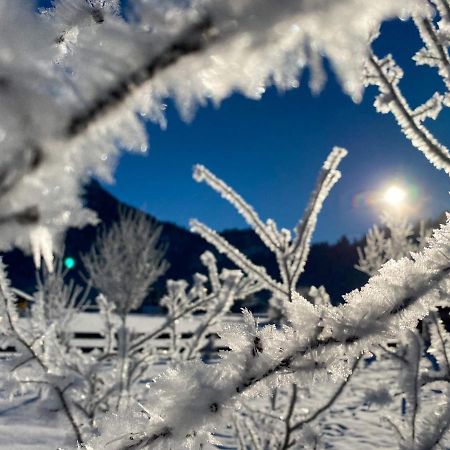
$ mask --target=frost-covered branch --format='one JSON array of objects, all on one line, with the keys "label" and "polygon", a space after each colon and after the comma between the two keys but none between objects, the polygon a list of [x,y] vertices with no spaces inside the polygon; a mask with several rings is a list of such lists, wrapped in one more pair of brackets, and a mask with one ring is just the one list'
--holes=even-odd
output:
[{"label": "frost-covered branch", "polygon": [[206,17],[191,25],[158,53],[153,55],[144,65],[131,72],[124,75],[117,83],[98,95],[89,105],[71,117],[65,129],[66,138],[73,139],[80,135],[90,126],[94,125],[96,121],[113,112],[129,98],[136,94],[140,87],[152,80],[158,73],[175,64],[183,57],[200,51],[205,47],[208,39],[208,33],[211,34],[212,26],[210,19]]},{"label": "frost-covered branch", "polygon": [[[450,41],[449,28],[450,23],[449,6],[447,0],[438,0],[430,2],[423,2],[423,8],[419,14],[413,14],[414,21],[424,45],[413,58],[417,65],[426,65],[437,68],[438,72],[446,88],[446,92],[442,94],[437,92],[423,104],[414,109],[409,104],[400,89],[399,83],[403,76],[403,71],[395,62],[392,56],[388,55],[381,59],[372,54],[368,57],[366,65],[365,84],[378,86],[380,93],[375,100],[375,108],[382,113],[392,112],[402,131],[415,147],[425,155],[438,169],[442,169],[450,175],[450,150],[438,140],[424,124],[426,118],[436,119],[444,106],[449,106],[450,74],[450,58],[448,50]],[[439,13],[441,19],[435,24],[434,17],[435,12]]]},{"label": "frost-covered branch", "polygon": [[[419,51],[415,58],[414,58],[417,64],[428,64],[431,66],[436,66],[440,75],[444,82],[448,92],[450,89],[450,58],[448,52],[447,43],[448,36],[446,36],[447,30],[438,30],[434,24],[430,16],[424,16],[420,17],[415,17],[414,22],[426,47]],[[444,24],[449,19],[444,16],[442,20]]]},{"label": "frost-covered branch", "polygon": [[[18,323],[19,319],[16,309],[16,299],[10,288],[9,283],[5,274],[5,269],[2,262],[0,262],[0,294],[1,300],[0,311],[2,311],[2,317],[5,322],[0,329],[1,334],[12,339],[13,343],[17,343],[19,351],[24,352],[19,363],[15,363],[11,369],[11,373],[17,370],[21,365],[26,365],[30,362],[35,362],[41,370],[43,378],[39,380],[33,380],[28,377],[22,382],[27,383],[43,383],[49,386],[56,396],[74,432],[77,442],[81,443],[84,439],[80,426],[77,421],[66,397],[65,392],[70,383],[68,385],[63,379],[59,380],[56,373],[52,378],[52,368],[48,366],[47,355],[38,351],[35,347],[35,343],[39,343],[35,338],[30,341],[30,337],[26,336],[26,331],[20,327]],[[65,387],[60,386],[60,382],[66,383]]]},{"label": "frost-covered branch", "polygon": [[220,195],[232,205],[233,205],[240,214],[260,238],[267,247],[272,251],[281,246],[280,242],[277,241],[278,237],[276,233],[274,233],[269,224],[264,224],[255,210],[242,197],[223,181],[218,178],[205,167],[201,165],[196,165],[194,168],[193,178],[198,182],[205,182]]},{"label": "frost-covered branch", "polygon": [[219,252],[224,254],[242,270],[258,279],[263,284],[267,286],[275,292],[286,295],[287,293],[277,281],[273,280],[264,268],[253,263],[244,255],[213,230],[200,222],[196,220],[190,220],[190,227],[191,231],[197,233],[216,248]]},{"label": "frost-covered branch", "polygon": [[[293,377],[306,383],[310,375],[320,372],[322,367],[335,376],[349,374],[348,359],[359,356],[361,352],[398,335],[400,331],[414,328],[419,320],[445,300],[450,287],[450,222],[436,231],[426,250],[408,259],[387,263],[361,290],[352,292],[345,297],[346,303],[322,317],[314,306],[299,296],[288,303],[290,324],[281,330],[269,325],[258,330],[251,316],[247,312],[244,326],[231,328],[222,336],[232,351],[225,355],[219,364],[210,366],[197,363],[181,366],[160,376],[152,386],[149,400],[153,412],[150,416],[137,413],[132,420],[112,417],[102,426],[102,435],[90,441],[86,448],[101,449],[152,448],[163,442],[176,446],[185,441],[202,442],[236,397],[249,394],[260,385],[276,385]],[[117,431],[119,424],[125,434],[120,437]],[[188,408],[190,413],[187,419],[185,412]]]},{"label": "frost-covered branch", "polygon": [[433,98],[433,103],[428,106],[422,111],[415,113],[409,105],[400,90],[398,84],[403,75],[403,71],[395,64],[391,54],[382,59],[372,54],[368,59],[367,63],[366,84],[373,84],[379,86],[380,92],[375,103],[377,110],[382,113],[386,113],[391,112],[395,117],[402,131],[415,147],[424,154],[429,161],[438,169],[443,169],[446,173],[450,174],[450,152],[447,147],[440,143],[428,129],[424,126],[423,121],[427,117],[436,117],[442,106],[442,100],[439,95]]},{"label": "frost-covered branch", "polygon": [[266,246],[274,255],[280,271],[280,281],[276,281],[269,275],[264,267],[257,266],[219,234],[197,220],[190,220],[191,231],[196,232],[237,265],[246,274],[260,283],[256,287],[260,289],[267,289],[272,293],[274,298],[290,298],[291,293],[296,287],[299,277],[303,271],[309,252],[312,235],[317,223],[317,218],[330,191],[340,177],[340,173],[337,169],[338,165],[348,152],[344,149],[335,147],[324,163],[318,179],[316,188],[312,195],[304,215],[296,229],[296,237],[292,239],[290,231],[286,229],[279,230],[275,222],[270,219],[264,224],[256,212],[245,200],[223,181],[218,178],[203,166],[197,165],[194,169],[194,179],[199,182],[204,181],[234,206],[261,239]]},{"label": "frost-covered branch", "polygon": [[317,181],[316,187],[312,194],[305,212],[302,218],[296,228],[296,236],[291,245],[290,253],[292,253],[291,270],[293,274],[291,289],[295,289],[299,277],[303,271],[309,254],[310,247],[313,231],[315,230],[318,216],[322,208],[324,201],[328,196],[335,183],[340,179],[341,175],[338,167],[343,158],[347,155],[347,151],[339,147],[335,147],[324,163],[320,174]]},{"label": "frost-covered branch", "polygon": [[[390,425],[397,433],[400,449],[428,449],[435,447],[429,444],[437,438],[441,439],[446,432],[443,428],[446,419],[440,413],[433,415],[434,419],[427,417],[427,408],[424,401],[425,393],[431,383],[448,383],[450,379],[450,368],[448,360],[448,334],[437,311],[433,308],[421,323],[422,336],[412,330],[396,341],[396,351],[391,350],[380,344],[379,346],[391,359],[399,364],[399,373],[400,387],[405,403],[406,420],[402,422],[393,417],[387,418]],[[386,230],[375,227],[369,231],[364,250],[358,249],[360,259],[357,268],[371,275],[375,274],[386,261],[407,257],[413,252],[420,251],[426,240],[427,232],[421,223],[419,235],[414,237],[413,228],[406,220],[390,217],[386,214],[382,217]],[[425,349],[430,354],[435,357],[439,370],[426,370],[422,369],[423,361],[423,353]],[[441,306],[449,304],[444,292],[444,300]],[[442,395],[444,404],[449,401],[446,395]],[[427,430],[424,438],[424,426]]]},{"label": "frost-covered branch", "polygon": [[[207,335],[215,332],[212,327],[218,324],[230,310],[236,300],[246,296],[246,284],[241,271],[223,269],[219,275],[215,258],[211,252],[207,251],[201,255],[201,261],[208,269],[208,277],[196,274],[193,285],[187,292],[187,284],[184,280],[176,281],[170,279],[167,283],[167,293],[160,304],[168,309],[167,322],[169,323],[172,343],[171,358],[177,360],[189,360],[198,358],[204,345]],[[192,337],[183,340],[177,329],[177,324],[181,316],[186,320],[192,319],[195,325],[192,331]],[[209,281],[210,289],[205,285]],[[139,348],[135,344],[133,348]]]},{"label": "frost-covered branch", "polygon": [[384,213],[381,217],[382,228],[375,224],[369,231],[366,236],[366,243],[363,248],[357,247],[359,259],[358,264],[354,267],[370,276],[375,274],[382,265],[391,259],[397,260],[408,255],[412,252],[417,252],[423,249],[430,234],[431,230],[427,229],[422,221],[420,225],[418,233],[419,234],[415,235],[414,228],[405,218],[397,217],[395,215]]}]

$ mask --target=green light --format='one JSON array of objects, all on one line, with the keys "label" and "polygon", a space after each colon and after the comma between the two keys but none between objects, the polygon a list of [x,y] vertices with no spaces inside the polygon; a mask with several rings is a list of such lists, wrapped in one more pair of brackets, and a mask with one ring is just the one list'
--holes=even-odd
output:
[{"label": "green light", "polygon": [[64,260],[64,266],[68,269],[73,269],[75,267],[76,263],[75,259],[72,257],[66,257]]}]

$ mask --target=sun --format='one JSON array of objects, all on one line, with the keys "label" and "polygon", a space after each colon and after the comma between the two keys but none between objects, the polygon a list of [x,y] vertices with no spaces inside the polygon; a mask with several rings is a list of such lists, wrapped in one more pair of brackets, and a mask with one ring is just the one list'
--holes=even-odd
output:
[{"label": "sun", "polygon": [[396,185],[391,185],[384,191],[383,198],[384,202],[392,206],[398,206],[396,207],[402,206],[405,202],[407,196],[407,192],[402,188]]}]

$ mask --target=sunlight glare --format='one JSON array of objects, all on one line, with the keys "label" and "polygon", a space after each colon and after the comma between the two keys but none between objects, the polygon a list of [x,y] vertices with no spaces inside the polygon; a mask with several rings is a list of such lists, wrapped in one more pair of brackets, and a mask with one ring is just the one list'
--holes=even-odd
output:
[{"label": "sunlight glare", "polygon": [[383,198],[384,202],[387,203],[392,206],[400,206],[405,202],[407,195],[406,191],[400,187],[395,185],[391,185],[393,186],[388,187],[384,193]]}]

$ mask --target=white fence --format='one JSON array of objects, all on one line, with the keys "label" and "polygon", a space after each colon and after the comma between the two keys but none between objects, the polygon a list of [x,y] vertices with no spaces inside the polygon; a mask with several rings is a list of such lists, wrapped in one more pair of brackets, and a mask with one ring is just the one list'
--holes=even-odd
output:
[{"label": "white fence", "polygon": [[[104,344],[104,340],[101,335],[102,323],[99,314],[94,312],[84,312],[78,314],[71,323],[71,331],[75,334],[74,344],[78,347],[88,350],[94,348],[102,348]],[[134,333],[143,335],[151,333],[163,326],[167,319],[165,315],[130,314],[127,320],[127,326]],[[199,323],[195,318],[179,319],[177,323],[177,327],[182,336],[187,338],[192,335]],[[162,332],[157,340],[158,344],[158,348],[163,349],[168,348],[168,342],[169,336],[168,329]],[[236,323],[242,321],[242,314],[228,314],[221,322],[220,327],[225,323]],[[209,335],[214,335],[219,329],[219,325],[211,327],[209,331]],[[262,321],[266,321],[267,317],[258,316]],[[205,340],[205,346],[208,341]]]}]

